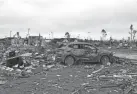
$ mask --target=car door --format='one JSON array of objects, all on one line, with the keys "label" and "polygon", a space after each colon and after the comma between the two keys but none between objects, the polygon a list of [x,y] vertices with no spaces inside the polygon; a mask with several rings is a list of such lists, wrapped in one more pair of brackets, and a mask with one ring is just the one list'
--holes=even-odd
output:
[{"label": "car door", "polygon": [[92,61],[96,60],[97,56],[98,56],[97,52],[97,48],[93,46],[88,44],[84,44],[83,49],[84,47],[85,55],[84,53],[85,58],[89,58],[89,60],[94,60]]},{"label": "car door", "polygon": [[71,51],[73,55],[77,57],[81,57],[84,56],[84,51],[85,53],[84,49],[81,49],[81,44],[73,44],[72,48],[73,48]]}]

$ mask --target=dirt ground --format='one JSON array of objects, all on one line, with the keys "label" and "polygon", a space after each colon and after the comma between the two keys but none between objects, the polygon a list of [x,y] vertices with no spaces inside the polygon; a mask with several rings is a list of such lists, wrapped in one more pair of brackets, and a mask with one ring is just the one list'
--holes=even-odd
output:
[{"label": "dirt ground", "polygon": [[[112,65],[108,67],[106,67],[102,69],[102,65],[98,64],[85,64],[87,65],[83,64],[82,65],[78,65],[70,67],[66,67],[62,65],[58,65],[48,70],[45,70],[41,71],[41,68],[37,69],[37,70],[36,74],[26,78],[16,78],[8,80],[8,81],[6,84],[2,85],[0,85],[0,94],[123,94],[123,90],[118,86],[110,86],[116,84],[115,79],[100,79],[98,78],[100,75],[116,73],[121,71],[122,69],[125,70],[129,71],[129,69],[132,69],[132,71],[136,71],[137,70],[135,67],[135,69],[131,66],[116,65]],[[101,69],[101,71],[99,72],[97,71]],[[118,82],[121,83],[122,81]],[[107,88],[102,88],[105,87]]]},{"label": "dirt ground", "polygon": [[[36,68],[33,72],[34,74],[29,77],[16,77],[18,78],[8,77],[6,78],[7,82],[5,84],[1,84],[0,87],[0,94],[137,94],[135,93],[124,93],[129,87],[124,85],[125,83],[123,79],[125,78],[119,79],[114,78],[116,77],[101,78],[105,75],[106,76],[112,76],[116,74],[129,73],[136,73],[137,71],[137,65],[125,64],[126,65],[118,64],[113,64],[109,66],[103,66],[100,64],[84,64],[86,63],[80,65],[76,65],[69,67],[59,64],[56,65],[48,70],[41,67]],[[136,79],[136,77],[133,78]]]}]

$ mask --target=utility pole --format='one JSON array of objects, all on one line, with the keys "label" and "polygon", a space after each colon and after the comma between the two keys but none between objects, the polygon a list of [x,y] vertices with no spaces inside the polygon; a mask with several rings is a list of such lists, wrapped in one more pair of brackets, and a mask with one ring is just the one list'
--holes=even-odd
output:
[{"label": "utility pole", "polygon": [[28,35],[29,37],[30,28],[28,28]]},{"label": "utility pole", "polygon": [[51,32],[52,38],[53,40],[53,32]]},{"label": "utility pole", "polygon": [[90,40],[90,32],[88,32],[88,40]]},{"label": "utility pole", "polygon": [[50,32],[49,34],[49,40],[50,38]]},{"label": "utility pole", "polygon": [[26,36],[28,46],[30,44],[30,40],[32,39],[29,38],[30,34],[30,28],[28,28],[28,34]]},{"label": "utility pole", "polygon": [[10,38],[11,36],[12,30],[11,32],[10,30]]},{"label": "utility pole", "polygon": [[80,39],[80,34],[78,34],[77,38]]}]

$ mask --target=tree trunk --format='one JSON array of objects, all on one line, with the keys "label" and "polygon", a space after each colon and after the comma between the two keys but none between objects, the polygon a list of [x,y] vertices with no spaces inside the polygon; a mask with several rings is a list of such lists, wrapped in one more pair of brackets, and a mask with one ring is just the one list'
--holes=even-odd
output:
[{"label": "tree trunk", "polygon": [[132,29],[131,31],[131,42],[132,40]]}]

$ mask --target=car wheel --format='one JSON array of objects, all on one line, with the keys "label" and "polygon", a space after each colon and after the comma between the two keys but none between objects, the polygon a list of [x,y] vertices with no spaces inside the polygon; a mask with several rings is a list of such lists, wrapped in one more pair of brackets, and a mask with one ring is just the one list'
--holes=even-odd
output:
[{"label": "car wheel", "polygon": [[71,56],[67,56],[65,59],[64,63],[68,66],[72,66],[75,62],[75,59]]},{"label": "car wheel", "polygon": [[102,56],[100,62],[104,65],[108,65],[109,62],[110,64],[110,58],[107,56]]}]

